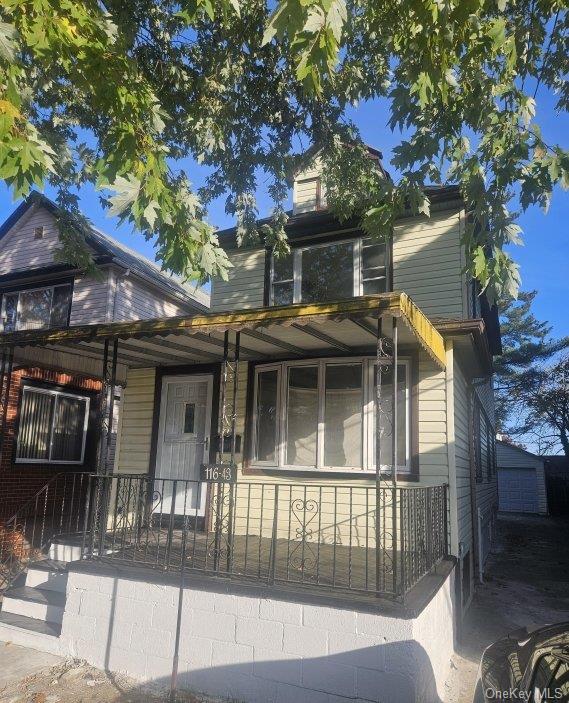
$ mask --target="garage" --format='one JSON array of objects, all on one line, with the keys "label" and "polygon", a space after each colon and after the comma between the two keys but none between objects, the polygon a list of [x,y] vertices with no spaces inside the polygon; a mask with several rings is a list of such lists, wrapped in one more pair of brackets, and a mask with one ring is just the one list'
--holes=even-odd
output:
[{"label": "garage", "polygon": [[544,463],[542,458],[525,450],[502,441],[497,441],[497,451],[499,510],[505,512],[547,514],[547,502],[545,482]]}]

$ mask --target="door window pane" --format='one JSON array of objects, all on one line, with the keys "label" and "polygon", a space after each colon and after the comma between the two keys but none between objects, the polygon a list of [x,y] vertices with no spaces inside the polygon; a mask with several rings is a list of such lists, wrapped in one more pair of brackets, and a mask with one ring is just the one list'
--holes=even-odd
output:
[{"label": "door window pane", "polygon": [[[392,436],[393,432],[392,395],[393,382],[391,369],[387,368],[382,374],[380,415],[381,419],[380,450],[380,462],[382,467],[387,468],[391,467],[393,462],[393,453]],[[398,388],[397,431],[397,463],[399,467],[404,467],[407,462],[407,401],[406,397],[407,379],[407,366],[399,363],[397,384]],[[372,443],[373,449],[372,463],[375,467],[376,435],[375,404],[375,394],[377,386],[376,379],[377,365],[374,365],[373,372],[374,376],[373,387],[373,403],[374,411],[372,435],[373,439]]]},{"label": "door window pane", "polygon": [[258,373],[257,400],[256,449],[255,454],[257,461],[276,462],[277,458],[276,453],[277,440],[278,412],[277,402],[278,392],[278,371],[276,369]]},{"label": "door window pane", "polygon": [[350,298],[354,296],[354,279],[353,246],[352,242],[312,248],[301,251],[301,302],[314,302]]},{"label": "door window pane", "polygon": [[184,416],[184,427],[183,432],[186,434],[190,434],[194,433],[195,409],[195,403],[186,403],[185,407]]},{"label": "door window pane", "polygon": [[317,445],[318,409],[318,366],[298,366],[289,368],[288,383],[287,424],[286,463],[290,465],[307,466],[316,466]]},{"label": "door window pane", "polygon": [[332,467],[352,467],[361,468],[362,462],[363,402],[362,364],[350,365],[327,365],[325,379],[325,422],[324,445],[324,465]]},{"label": "door window pane", "polygon": [[76,398],[65,396],[58,396],[56,404],[51,453],[51,461],[61,461],[78,462],[82,460],[83,435],[86,407],[86,400],[82,398]]}]

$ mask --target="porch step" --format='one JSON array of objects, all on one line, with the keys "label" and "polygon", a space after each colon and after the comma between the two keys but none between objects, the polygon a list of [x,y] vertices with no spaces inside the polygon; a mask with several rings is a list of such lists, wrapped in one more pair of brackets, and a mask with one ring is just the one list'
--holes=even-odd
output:
[{"label": "porch step", "polygon": [[11,614],[18,615],[52,624],[61,625],[64,611],[66,598],[65,593],[26,586],[22,586],[8,589],[4,594],[2,606],[2,614]]},{"label": "porch step", "polygon": [[22,646],[58,654],[60,650],[59,636],[61,629],[60,625],[25,616],[3,611],[0,614],[0,641],[13,643]]},{"label": "porch step", "polygon": [[29,565],[25,581],[25,585],[29,587],[34,588],[65,593],[67,582],[67,566],[65,562],[46,559],[46,560],[35,562]]},{"label": "porch step", "polygon": [[51,544],[49,549],[48,556],[50,561],[65,562],[79,561],[82,557],[82,537],[78,536],[77,538],[72,538],[54,539]]}]

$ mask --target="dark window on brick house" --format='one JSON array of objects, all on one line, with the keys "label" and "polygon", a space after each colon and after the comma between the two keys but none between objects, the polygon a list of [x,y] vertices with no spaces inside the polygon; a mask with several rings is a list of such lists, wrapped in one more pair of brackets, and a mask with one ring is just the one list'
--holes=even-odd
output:
[{"label": "dark window on brick house", "polygon": [[17,442],[16,463],[82,464],[84,460],[85,447],[88,425],[90,399],[84,396],[47,389],[27,386],[23,388],[20,410],[20,418]]}]

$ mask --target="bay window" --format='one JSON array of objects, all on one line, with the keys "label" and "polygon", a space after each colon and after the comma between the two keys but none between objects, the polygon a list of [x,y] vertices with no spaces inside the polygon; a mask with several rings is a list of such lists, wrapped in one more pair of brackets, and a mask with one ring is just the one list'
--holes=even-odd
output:
[{"label": "bay window", "polygon": [[26,386],[22,393],[16,455],[16,462],[27,463],[81,464],[84,460],[85,446],[88,424],[90,399],[84,396],[48,389]]},{"label": "bay window", "polygon": [[[260,466],[302,470],[375,471],[375,364],[373,358],[360,358],[295,361],[255,366],[253,436],[253,463]],[[408,471],[410,467],[409,417],[410,413],[409,364],[408,360],[400,360],[398,367],[397,457],[398,471]],[[392,463],[392,371],[387,369],[382,375],[382,396],[380,413],[381,433],[380,438],[381,470],[390,470]]]},{"label": "bay window", "polygon": [[46,287],[3,293],[0,314],[0,331],[9,332],[67,326],[71,303],[73,285],[69,283]]},{"label": "bay window", "polygon": [[287,257],[272,258],[271,269],[270,300],[272,305],[283,305],[301,302],[305,303],[348,298],[364,295],[385,292],[387,288],[387,251],[385,243],[367,238],[355,238],[350,240],[295,248]]}]

